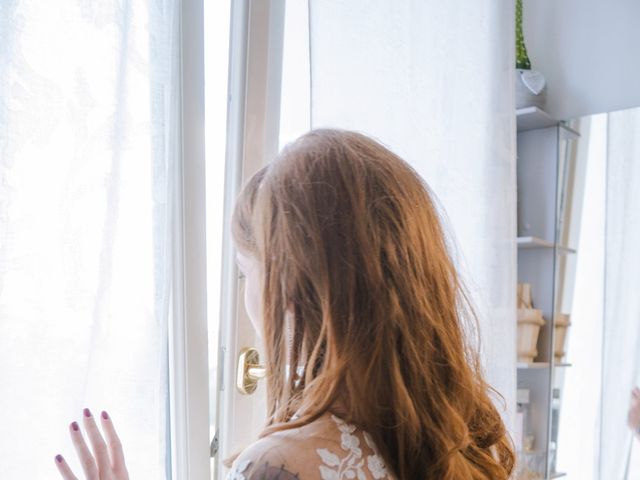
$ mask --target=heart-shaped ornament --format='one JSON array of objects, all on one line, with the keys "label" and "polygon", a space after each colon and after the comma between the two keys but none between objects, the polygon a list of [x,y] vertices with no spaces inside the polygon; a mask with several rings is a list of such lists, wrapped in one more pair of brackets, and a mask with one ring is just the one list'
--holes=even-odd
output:
[{"label": "heart-shaped ornament", "polygon": [[545,87],[546,83],[545,79],[542,74],[538,71],[534,70],[521,70],[520,73],[523,84],[535,95],[539,95]]}]

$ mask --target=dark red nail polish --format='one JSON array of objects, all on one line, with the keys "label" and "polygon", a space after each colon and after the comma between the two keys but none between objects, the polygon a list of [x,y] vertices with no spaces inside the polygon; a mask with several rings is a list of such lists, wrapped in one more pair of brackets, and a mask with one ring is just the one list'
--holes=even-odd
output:
[{"label": "dark red nail polish", "polygon": [[58,463],[62,463],[63,459],[63,458],[60,454],[56,455],[55,459]]},{"label": "dark red nail polish", "polygon": [[108,420],[109,418],[109,417],[106,411],[102,411],[102,415],[101,413],[103,419]]},{"label": "dark red nail polish", "polygon": [[71,426],[74,431],[78,431],[79,430],[79,426],[78,426],[77,422],[74,421],[71,425]]},{"label": "dark red nail polish", "polygon": [[84,408],[83,412],[85,417],[91,417],[91,413],[89,409],[88,408]]}]

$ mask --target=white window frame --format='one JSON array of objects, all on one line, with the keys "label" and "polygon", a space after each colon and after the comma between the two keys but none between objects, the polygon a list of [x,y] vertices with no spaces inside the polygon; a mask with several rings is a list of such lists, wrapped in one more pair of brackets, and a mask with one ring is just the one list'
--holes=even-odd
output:
[{"label": "white window frame", "polygon": [[210,478],[209,445],[209,397],[207,323],[205,176],[204,95],[204,0],[182,0],[180,6],[179,33],[180,77],[180,138],[178,175],[173,184],[177,191],[174,215],[174,253],[175,263],[173,267],[174,285],[172,299],[172,321],[169,328],[169,377],[171,454],[171,476],[177,480],[202,480]]},{"label": "white window frame", "polygon": [[236,197],[242,183],[263,165],[275,157],[279,148],[279,135],[285,7],[285,0],[233,0],[231,10],[227,129],[227,146],[226,151],[222,272],[220,307],[219,359],[216,423],[220,448],[216,460],[216,470],[219,479],[224,471],[222,461],[234,453],[237,446],[249,444],[255,431],[254,416],[245,413],[260,406],[257,396],[239,396],[234,384],[236,374],[238,350],[245,343],[255,342],[249,323],[239,307],[237,271],[234,259],[235,254],[230,233],[230,222]]},{"label": "white window frame", "polygon": [[[206,265],[206,216],[204,103],[204,0],[182,0],[180,8],[180,67],[181,73],[179,174],[174,185],[178,190],[175,213],[174,288],[172,302],[172,320],[169,330],[169,381],[171,448],[171,476],[177,480],[202,480],[212,478],[210,455],[207,308]],[[238,424],[233,422],[233,415],[237,413],[237,393],[234,386],[237,340],[239,335],[237,317],[237,274],[229,228],[233,205],[242,181],[277,154],[278,149],[285,0],[232,0],[231,11],[227,128],[227,148],[225,172],[224,221],[219,343],[220,347],[216,423],[219,429],[220,451],[216,459],[215,472],[223,472],[221,461],[232,452],[227,448],[227,441]]]}]

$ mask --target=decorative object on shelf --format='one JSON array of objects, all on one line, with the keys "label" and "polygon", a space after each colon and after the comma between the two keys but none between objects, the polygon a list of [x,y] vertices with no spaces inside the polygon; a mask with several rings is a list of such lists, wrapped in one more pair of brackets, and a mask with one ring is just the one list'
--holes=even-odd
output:
[{"label": "decorative object on shelf", "polygon": [[517,404],[516,421],[514,439],[514,443],[518,454],[523,451],[533,451],[534,437],[531,432],[531,428],[529,414],[530,392],[528,389],[517,389]]},{"label": "decorative object on shelf", "polygon": [[516,472],[514,476],[514,480],[544,480],[545,476],[544,474],[546,466],[546,457],[544,452],[537,452],[533,451],[523,451],[518,457],[516,468]]},{"label": "decorative object on shelf", "polygon": [[542,311],[538,309],[518,309],[518,346],[517,350],[518,358],[518,362],[530,363],[534,361],[538,354],[537,347],[537,342],[540,330],[545,323],[542,315]]},{"label": "decorative object on shelf", "polygon": [[522,11],[523,9],[522,0],[516,0],[516,108],[523,108],[532,106],[541,107],[544,105],[546,97],[546,81],[543,75],[539,71],[531,69],[531,63],[528,56],[524,40],[522,25]]},{"label": "decorative object on shelf", "polygon": [[530,414],[530,389],[517,389],[517,405],[516,422],[514,435],[515,435],[514,441],[518,458],[515,479],[520,480],[528,480],[541,479],[540,472],[540,468],[534,448],[535,444],[535,438],[532,432]]},{"label": "decorative object on shelf", "polygon": [[517,302],[518,308],[531,309],[533,304],[532,296],[531,291],[531,285],[527,283],[519,283],[517,287]]},{"label": "decorative object on shelf", "polygon": [[517,347],[518,362],[523,362],[528,363],[533,362],[538,353],[537,348],[537,342],[540,330],[545,323],[540,309],[533,308],[531,293],[531,284],[518,284],[517,334],[518,338]]},{"label": "decorative object on shelf", "polygon": [[562,363],[563,359],[566,354],[566,342],[568,330],[571,324],[569,314],[556,314],[556,317],[554,325],[554,351],[555,361],[558,363]]}]

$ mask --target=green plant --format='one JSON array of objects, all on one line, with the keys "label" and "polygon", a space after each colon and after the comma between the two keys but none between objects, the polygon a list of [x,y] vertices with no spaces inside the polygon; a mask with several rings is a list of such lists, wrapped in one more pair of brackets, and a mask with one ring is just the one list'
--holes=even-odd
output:
[{"label": "green plant", "polygon": [[527,52],[524,39],[522,25],[522,13],[523,7],[522,0],[516,0],[516,68],[530,70],[531,68],[531,64]]}]

